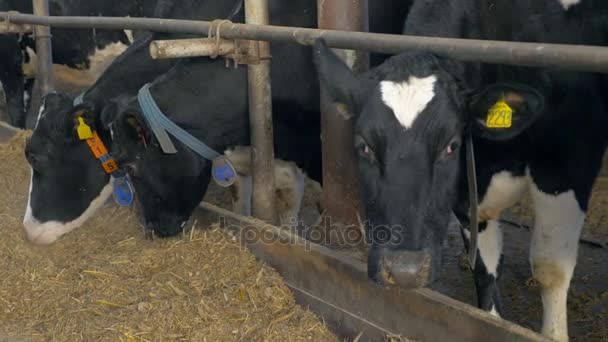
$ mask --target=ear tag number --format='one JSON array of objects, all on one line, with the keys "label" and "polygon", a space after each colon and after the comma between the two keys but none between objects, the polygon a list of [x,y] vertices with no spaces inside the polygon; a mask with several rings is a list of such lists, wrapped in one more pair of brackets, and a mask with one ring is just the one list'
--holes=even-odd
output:
[{"label": "ear tag number", "polygon": [[119,176],[114,176],[113,195],[115,201],[118,205],[126,207],[126,206],[130,206],[133,201],[134,197],[134,189],[128,175],[124,174]]},{"label": "ear tag number", "polygon": [[84,121],[82,117],[78,117],[78,122],[77,133],[80,140],[85,140],[94,138],[93,137],[93,133],[90,127]]},{"label": "ear tag number", "polygon": [[212,176],[215,181],[219,186],[224,187],[228,187],[234,184],[237,175],[234,167],[227,158],[223,156],[219,156],[213,160],[212,165]]},{"label": "ear tag number", "polygon": [[489,128],[510,128],[512,125],[512,117],[513,111],[509,105],[503,100],[499,100],[489,109],[486,122],[486,126]]}]

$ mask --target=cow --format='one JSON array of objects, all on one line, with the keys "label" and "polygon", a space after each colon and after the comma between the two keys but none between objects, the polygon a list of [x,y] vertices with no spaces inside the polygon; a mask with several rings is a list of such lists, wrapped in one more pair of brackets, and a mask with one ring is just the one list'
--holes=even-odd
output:
[{"label": "cow", "polygon": [[[26,120],[26,112],[31,94],[31,89],[25,89],[25,77],[34,77],[35,69],[35,43],[32,34],[8,34],[0,36],[0,77],[6,97],[8,115],[2,119],[17,127],[33,127],[35,117]],[[128,30],[61,29],[52,29],[52,55],[54,63],[66,66],[68,70],[86,70],[96,66],[100,56],[114,57],[120,54],[132,43],[134,33]],[[78,4],[65,0],[50,0],[49,5],[51,15],[74,16],[82,15],[87,16],[155,16],[156,2],[165,0],[148,1],[134,0],[87,1]],[[18,11],[22,13],[32,13],[32,2],[20,0],[1,0],[0,5],[0,11]],[[23,68],[21,64],[25,64],[27,68]]]},{"label": "cow", "polygon": [[[104,204],[111,194],[110,177],[103,172],[98,161],[91,157],[90,150],[81,144],[73,134],[75,127],[75,118],[85,110],[90,117],[97,121],[106,101],[115,97],[136,94],[138,89],[144,84],[167,72],[178,62],[174,60],[153,60],[149,53],[149,43],[155,39],[190,37],[182,34],[174,35],[151,32],[143,32],[123,54],[116,58],[93,85],[82,94],[82,104],[74,106],[74,99],[66,93],[55,92],[45,96],[31,137],[26,145],[25,155],[32,169],[32,175],[27,206],[23,221],[26,234],[30,241],[40,244],[50,244],[60,236],[79,226]],[[240,7],[242,0],[217,2],[213,1],[181,1],[179,7],[174,4],[170,6],[163,2],[158,3],[164,15],[174,18],[197,18],[208,20],[219,18],[231,18]],[[109,131],[99,129],[98,133],[102,141],[109,147],[110,137]]]},{"label": "cow", "polygon": [[[179,141],[175,141],[177,154],[165,154],[148,125],[136,97],[117,99],[106,106],[101,116],[103,123],[112,129],[112,154],[133,180],[145,227],[161,237],[175,236],[180,232],[202,200],[210,180],[211,161],[201,157]],[[249,145],[249,124],[246,68],[227,70],[222,60],[200,58],[181,63],[164,76],[151,83],[150,92],[157,105],[169,119],[212,148],[220,153],[239,145]],[[276,158],[294,162],[313,180],[321,182],[319,94],[309,47],[284,43],[278,43],[271,46],[272,63],[271,68],[274,145]],[[316,11],[313,3],[307,0],[293,1],[288,4],[277,0],[269,3],[271,24],[310,27],[316,26]],[[158,165],[150,170],[152,164]]]},{"label": "cow", "polygon": [[[26,157],[34,170],[30,190],[28,205],[24,218],[24,227],[29,240],[38,244],[51,244],[62,235],[81,225],[109,198],[111,191],[110,178],[103,173],[98,162],[92,157],[90,152],[74,135],[75,123],[74,118],[85,112],[98,131],[101,139],[107,147],[111,145],[111,134],[101,121],[100,114],[110,99],[124,98],[134,94],[141,86],[175,66],[175,62],[170,60],[152,61],[147,51],[148,43],[153,39],[178,37],[174,35],[153,33],[141,37],[109,66],[96,83],[84,93],[82,105],[73,106],[69,95],[58,93],[51,94],[46,97],[40,112],[40,119],[26,148]],[[294,101],[293,93],[317,94],[318,86],[314,76],[310,48],[272,43],[274,60],[292,61],[284,76],[274,67],[271,71],[273,78],[280,77],[309,81],[292,82],[289,86],[273,87],[273,96],[285,106],[291,106],[289,112],[294,115],[284,115],[282,119],[292,127],[316,127],[306,132],[299,130],[295,136],[314,137],[316,141],[320,134],[318,119],[311,119],[312,115],[297,112],[301,106],[318,109],[318,98],[309,97],[310,101]],[[205,19],[230,18],[234,21],[240,20],[231,16],[237,15],[240,2],[233,4],[225,2],[211,4],[187,2],[182,1],[180,6],[174,6],[162,11],[167,17],[184,19],[191,18]],[[271,1],[271,23],[316,27],[316,1],[301,0],[290,6],[290,12],[303,14],[295,21],[277,12],[283,2]],[[392,28],[402,27],[411,1],[399,2],[401,17],[395,17],[396,8],[379,6],[369,7],[374,30],[387,33],[386,25]],[[320,179],[321,171],[318,165],[319,156],[310,154],[305,162],[300,156],[284,156],[287,161],[299,158],[303,170],[315,170],[308,175],[314,179]],[[387,11],[391,13],[392,22],[388,20],[372,20],[377,17],[383,17]],[[73,163],[56,162],[65,158],[74,158]],[[277,48],[285,52],[278,59],[274,52]],[[61,134],[55,134],[55,127],[61,127]],[[76,177],[64,177],[77,174],[82,176]],[[277,135],[286,130],[276,130]],[[307,82],[309,86],[301,86]]]},{"label": "cow", "polygon": [[[578,240],[584,221],[592,186],[600,168],[607,140],[604,128],[608,121],[606,114],[605,79],[602,75],[561,70],[460,62],[421,52],[410,52],[393,57],[368,73],[356,75],[320,40],[315,44],[315,61],[321,82],[326,85],[334,101],[345,104],[356,118],[354,147],[357,151],[363,198],[372,238],[368,262],[368,276],[383,285],[392,283],[411,288],[424,286],[437,278],[441,265],[441,245],[445,238],[450,215],[453,210],[462,223],[465,246],[469,245],[468,188],[464,145],[470,135],[475,149],[475,169],[477,173],[479,233],[476,264],[472,265],[479,307],[498,316],[502,312],[498,284],[504,259],[502,253],[503,240],[498,218],[503,210],[513,205],[526,190],[531,193],[536,219],[529,253],[533,276],[540,284],[544,312],[542,334],[558,341],[568,341],[567,294],[577,257]],[[607,4],[597,1],[529,1],[417,0],[409,13],[403,33],[412,35],[576,44],[605,45]]]}]

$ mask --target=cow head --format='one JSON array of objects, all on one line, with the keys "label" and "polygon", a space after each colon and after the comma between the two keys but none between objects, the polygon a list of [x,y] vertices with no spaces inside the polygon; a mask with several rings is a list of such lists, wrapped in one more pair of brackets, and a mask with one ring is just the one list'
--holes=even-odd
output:
[{"label": "cow head", "polygon": [[203,159],[175,139],[173,141],[178,153],[165,155],[142,115],[139,108],[135,106],[121,109],[115,106],[106,106],[102,115],[115,117],[111,127],[113,136],[112,153],[121,167],[129,174],[135,188],[140,213],[145,227],[161,237],[173,236],[181,232],[192,213],[202,200],[209,181],[211,163]]},{"label": "cow head", "polygon": [[[82,225],[110,196],[112,192],[111,180],[92,153],[86,142],[78,139],[77,128],[80,118],[94,130],[101,124],[94,119],[94,109],[92,105],[84,104],[74,107],[69,96],[52,92],[46,96],[40,109],[38,121],[31,137],[25,146],[25,156],[31,168],[31,178],[28,203],[23,223],[29,240],[38,244],[51,244],[62,235]],[[98,130],[102,140],[110,140],[105,131]]]},{"label": "cow head", "polygon": [[[410,53],[393,57],[378,67],[362,75],[355,75],[327,46],[322,39],[315,44],[315,61],[321,82],[335,102],[342,104],[356,117],[354,148],[357,153],[363,200],[372,240],[368,263],[368,273],[371,278],[382,283],[396,283],[404,287],[421,287],[434,279],[441,267],[441,247],[446,235],[448,223],[456,197],[457,182],[465,165],[461,149],[467,128],[484,139],[509,140],[525,130],[542,110],[543,100],[539,92],[519,84],[495,84],[472,92],[466,91],[456,77],[458,64],[423,53]],[[487,117],[498,101],[504,101],[512,110],[512,118],[509,127],[497,128],[489,127]]]}]

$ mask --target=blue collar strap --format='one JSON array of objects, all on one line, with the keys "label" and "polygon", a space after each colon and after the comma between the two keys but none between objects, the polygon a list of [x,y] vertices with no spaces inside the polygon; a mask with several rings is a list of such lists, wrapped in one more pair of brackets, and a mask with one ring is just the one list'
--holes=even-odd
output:
[{"label": "blue collar strap", "polygon": [[203,142],[199,140],[167,118],[154,101],[149,89],[151,84],[146,84],[140,90],[138,94],[138,101],[144,116],[151,127],[162,148],[164,153],[173,154],[178,152],[168,136],[168,133],[198,154],[208,160],[212,161],[221,155]]}]

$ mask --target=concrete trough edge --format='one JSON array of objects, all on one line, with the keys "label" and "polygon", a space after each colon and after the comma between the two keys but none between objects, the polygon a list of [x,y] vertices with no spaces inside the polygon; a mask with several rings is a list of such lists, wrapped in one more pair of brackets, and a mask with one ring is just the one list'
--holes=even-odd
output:
[{"label": "concrete trough edge", "polygon": [[217,220],[260,260],[275,268],[283,277],[286,283],[293,291],[299,305],[307,306],[319,315],[338,336],[352,340],[358,336],[360,341],[383,341],[388,336],[398,336],[425,341],[549,341],[541,335],[521,326],[495,317],[472,306],[428,289],[408,291],[396,288],[382,288],[367,279],[366,266],[363,262],[345,254],[308,241],[285,229],[270,225],[257,219],[241,216],[205,202],[201,206],[204,212]]}]

